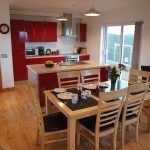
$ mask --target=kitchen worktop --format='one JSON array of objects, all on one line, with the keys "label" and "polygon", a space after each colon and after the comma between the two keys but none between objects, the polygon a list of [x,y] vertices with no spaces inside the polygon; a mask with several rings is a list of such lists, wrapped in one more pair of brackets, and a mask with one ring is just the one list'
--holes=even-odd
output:
[{"label": "kitchen worktop", "polygon": [[88,55],[90,54],[79,54],[67,53],[69,54],[65,54],[53,55],[44,55],[30,56],[26,56],[26,59],[30,59],[39,58],[45,58],[58,57],[65,57],[71,55],[69,56],[76,55],[81,56]]},{"label": "kitchen worktop", "polygon": [[54,73],[65,71],[80,70],[86,69],[99,68],[107,67],[109,66],[105,64],[101,64],[93,61],[83,61],[87,64],[76,65],[72,66],[61,66],[58,64],[53,64],[55,65],[51,68],[46,68],[44,64],[43,64],[27,65],[27,68],[33,72],[37,74],[41,74]]}]

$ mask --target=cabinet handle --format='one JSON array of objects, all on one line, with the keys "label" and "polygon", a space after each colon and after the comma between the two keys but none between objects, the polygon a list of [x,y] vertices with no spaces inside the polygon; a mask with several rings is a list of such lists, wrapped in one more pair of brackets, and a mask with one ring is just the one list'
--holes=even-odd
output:
[{"label": "cabinet handle", "polygon": [[34,74],[34,79],[37,80],[37,76],[35,75]]}]

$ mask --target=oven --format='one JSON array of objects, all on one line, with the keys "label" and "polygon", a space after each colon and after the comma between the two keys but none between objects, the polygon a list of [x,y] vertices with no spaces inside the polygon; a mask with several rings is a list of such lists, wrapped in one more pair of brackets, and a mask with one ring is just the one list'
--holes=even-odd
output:
[{"label": "oven", "polygon": [[79,55],[70,55],[66,56],[66,62],[75,62],[79,61]]}]

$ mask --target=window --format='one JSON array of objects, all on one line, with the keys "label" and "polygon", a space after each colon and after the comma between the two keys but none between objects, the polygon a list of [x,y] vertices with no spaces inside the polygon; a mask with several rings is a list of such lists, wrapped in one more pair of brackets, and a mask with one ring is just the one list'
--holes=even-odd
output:
[{"label": "window", "polygon": [[130,69],[132,65],[133,49],[134,43],[135,25],[136,24],[132,24],[130,25],[126,25],[110,26],[106,26],[102,27],[102,33],[101,40],[102,38],[101,44],[102,42],[101,49],[102,49],[101,54],[101,62],[112,65],[117,65],[120,63],[121,63],[125,64],[128,69]]}]

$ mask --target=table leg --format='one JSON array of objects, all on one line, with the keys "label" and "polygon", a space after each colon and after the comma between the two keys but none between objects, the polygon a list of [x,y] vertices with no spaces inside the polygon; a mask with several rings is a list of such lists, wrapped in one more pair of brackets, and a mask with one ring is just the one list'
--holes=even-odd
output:
[{"label": "table leg", "polygon": [[45,96],[45,100],[46,108],[46,115],[50,114],[51,103],[47,96]]},{"label": "table leg", "polygon": [[76,134],[75,136],[76,130],[76,119],[72,118],[68,118],[68,134],[67,139],[68,137],[67,142],[67,150],[75,150],[75,138]]}]

